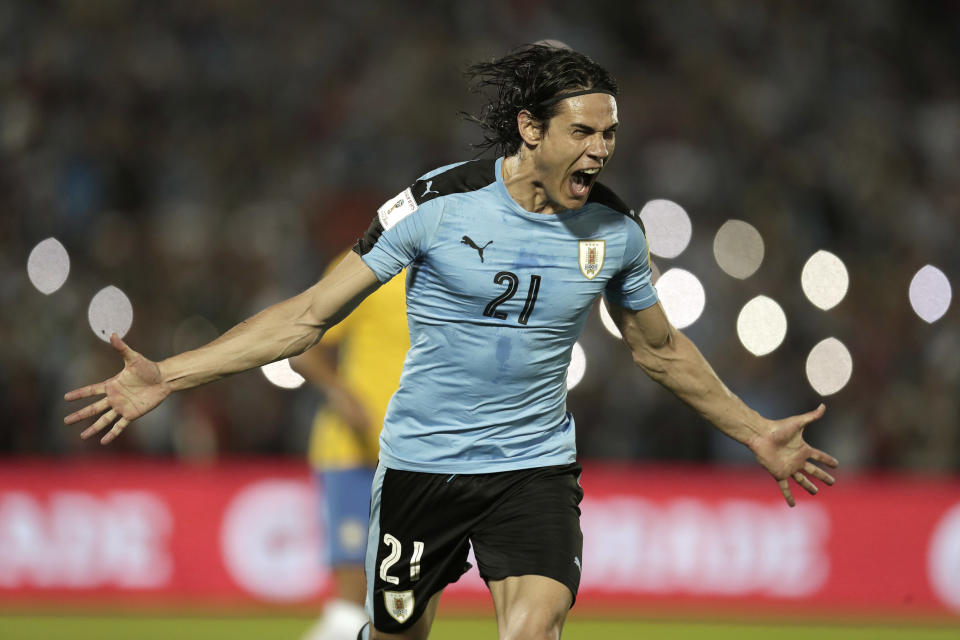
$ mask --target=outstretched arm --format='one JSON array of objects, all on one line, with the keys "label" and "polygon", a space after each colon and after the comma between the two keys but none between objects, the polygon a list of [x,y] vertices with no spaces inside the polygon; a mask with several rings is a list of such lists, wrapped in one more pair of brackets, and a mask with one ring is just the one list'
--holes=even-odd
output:
[{"label": "outstretched arm", "polygon": [[200,348],[177,355],[157,363],[149,360],[128,347],[114,334],[110,342],[124,358],[124,368],[119,374],[107,380],[71,391],[64,396],[67,401],[100,395],[104,398],[66,417],[65,422],[70,424],[101,414],[100,418],[80,435],[86,438],[113,424],[112,429],[100,440],[104,444],[110,442],[133,420],[153,409],[174,391],[195,387],[227,376],[301,353],[317,342],[325,331],[342,319],[379,285],[375,275],[356,253],[350,252],[327,276],[302,293],[271,306],[234,327],[215,340]]},{"label": "outstretched arm", "polygon": [[749,447],[761,465],[775,478],[786,501],[792,507],[795,503],[788,481],[790,477],[811,494],[817,494],[817,488],[807,476],[812,476],[829,485],[834,483],[833,477],[814,463],[835,467],[839,464],[835,458],[810,446],[803,440],[802,433],[805,426],[823,415],[825,408],[822,404],[814,411],[780,420],[767,420],[745,404],[725,386],[693,343],[669,323],[661,305],[657,304],[640,311],[633,311],[610,305],[610,312],[632,354],[635,363],[656,381],[671,391],[727,435]]}]

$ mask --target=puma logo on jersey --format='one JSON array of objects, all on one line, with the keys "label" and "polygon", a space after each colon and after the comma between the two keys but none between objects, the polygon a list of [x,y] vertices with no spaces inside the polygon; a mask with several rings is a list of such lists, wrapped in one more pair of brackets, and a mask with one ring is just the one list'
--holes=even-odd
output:
[{"label": "puma logo on jersey", "polygon": [[476,244],[469,236],[464,235],[460,243],[469,246],[478,251],[479,256],[482,262],[484,262],[483,253],[484,249],[488,246],[493,243],[493,241],[489,241],[481,247]]},{"label": "puma logo on jersey", "polygon": [[426,184],[425,190],[420,197],[421,199],[425,197],[430,193],[435,193],[439,195],[439,191],[432,190],[432,180],[429,180]]}]

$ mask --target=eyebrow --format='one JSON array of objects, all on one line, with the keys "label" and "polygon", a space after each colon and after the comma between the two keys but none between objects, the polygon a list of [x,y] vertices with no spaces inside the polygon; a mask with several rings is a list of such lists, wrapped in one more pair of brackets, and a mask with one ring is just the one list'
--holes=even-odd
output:
[{"label": "eyebrow", "polygon": [[[573,129],[580,129],[585,131],[589,133],[594,133],[596,129],[588,125],[582,123],[578,123],[574,122],[569,126]],[[613,131],[617,129],[619,125],[619,122],[615,122],[614,124],[604,130],[604,132]]]}]

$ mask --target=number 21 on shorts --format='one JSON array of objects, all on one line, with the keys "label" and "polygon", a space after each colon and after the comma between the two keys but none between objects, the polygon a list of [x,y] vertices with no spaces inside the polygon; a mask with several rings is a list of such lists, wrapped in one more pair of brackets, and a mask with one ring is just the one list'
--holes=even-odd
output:
[{"label": "number 21 on shorts", "polygon": [[[379,576],[382,581],[395,585],[399,584],[399,577],[389,575],[389,569],[398,562],[402,554],[402,546],[399,540],[389,533],[383,535],[383,542],[391,549],[389,554],[381,563],[379,569]],[[420,541],[413,541],[413,549],[410,561],[410,581],[418,581],[420,577],[420,563],[424,549],[424,543]]]}]

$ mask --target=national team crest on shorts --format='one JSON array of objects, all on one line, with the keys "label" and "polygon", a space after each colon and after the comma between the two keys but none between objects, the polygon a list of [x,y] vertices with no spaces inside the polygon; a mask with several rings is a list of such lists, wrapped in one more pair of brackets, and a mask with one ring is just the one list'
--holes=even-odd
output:
[{"label": "national team crest on shorts", "polygon": [[384,595],[385,607],[388,613],[399,623],[403,623],[409,619],[413,612],[414,602],[413,590],[401,591],[403,592],[389,591],[384,591]]},{"label": "national team crest on shorts", "polygon": [[579,240],[579,263],[580,269],[584,276],[589,279],[593,279],[600,271],[603,267],[605,255],[605,240]]}]

